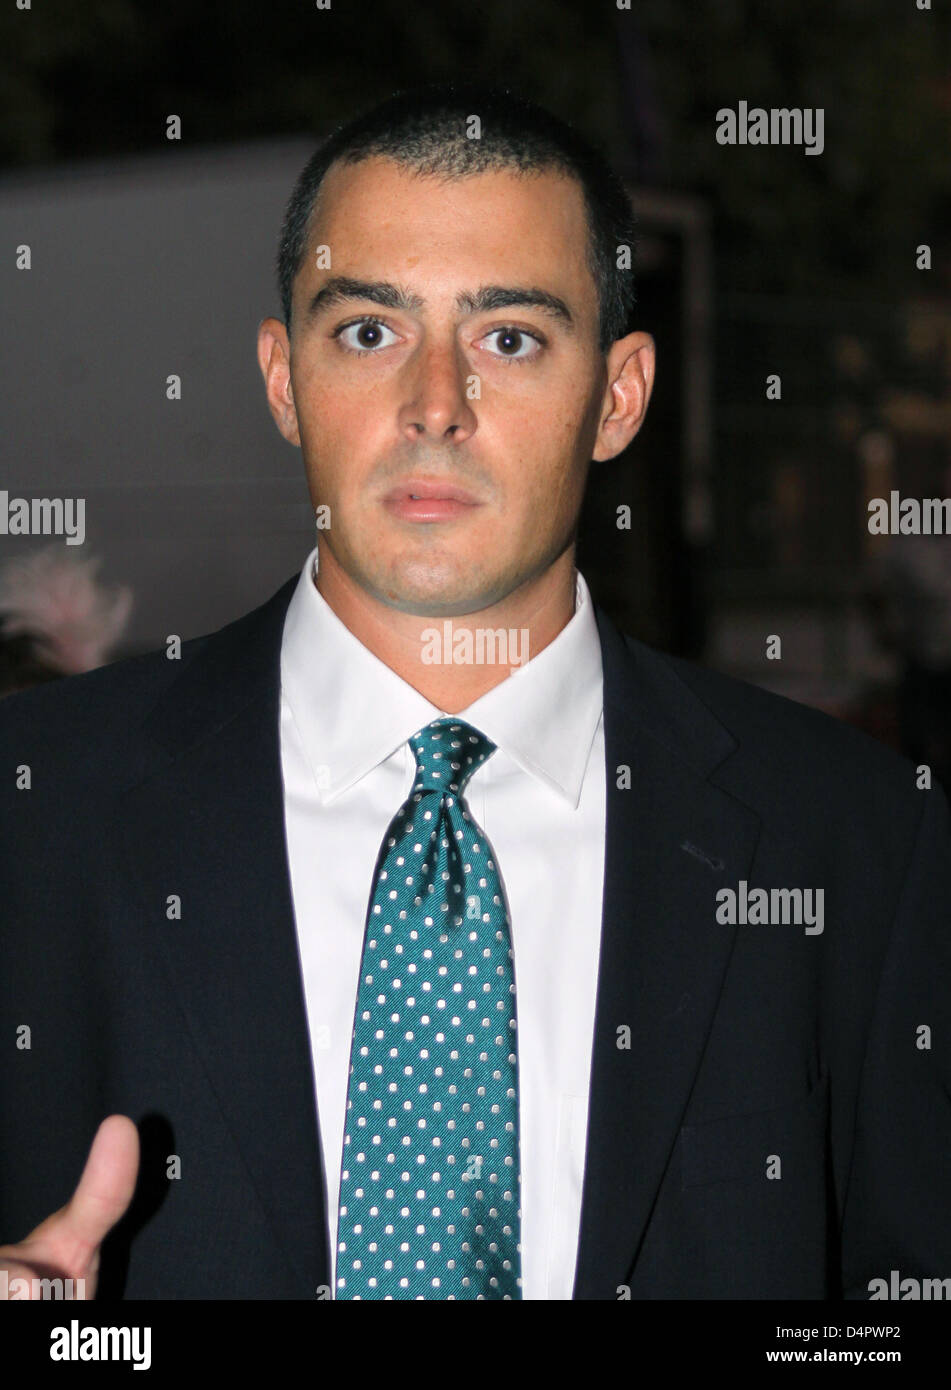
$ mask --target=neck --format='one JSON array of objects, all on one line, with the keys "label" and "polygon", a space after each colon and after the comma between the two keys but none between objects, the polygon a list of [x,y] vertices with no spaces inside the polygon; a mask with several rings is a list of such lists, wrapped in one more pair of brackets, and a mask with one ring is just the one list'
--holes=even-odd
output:
[{"label": "neck", "polygon": [[570,546],[543,574],[531,579],[496,604],[477,612],[450,618],[413,615],[382,604],[353,581],[318,539],[319,557],[316,587],[335,614],[363,645],[433,704],[448,714],[460,712],[539,653],[563,630],[575,611],[574,545]]}]

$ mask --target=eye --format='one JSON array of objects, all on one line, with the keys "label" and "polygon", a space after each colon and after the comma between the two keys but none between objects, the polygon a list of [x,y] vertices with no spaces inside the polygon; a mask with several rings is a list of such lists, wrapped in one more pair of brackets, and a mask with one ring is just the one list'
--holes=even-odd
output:
[{"label": "eye", "polygon": [[520,361],[536,356],[541,351],[542,343],[540,337],[525,330],[512,327],[506,327],[491,331],[486,335],[484,341],[493,338],[499,339],[498,346],[500,350],[495,355],[511,360]]},{"label": "eye", "polygon": [[[346,350],[364,355],[368,355],[380,348],[392,345],[397,335],[377,318],[368,316],[343,325],[335,330],[333,337],[338,339]],[[385,339],[386,334],[390,335],[390,342]]]}]

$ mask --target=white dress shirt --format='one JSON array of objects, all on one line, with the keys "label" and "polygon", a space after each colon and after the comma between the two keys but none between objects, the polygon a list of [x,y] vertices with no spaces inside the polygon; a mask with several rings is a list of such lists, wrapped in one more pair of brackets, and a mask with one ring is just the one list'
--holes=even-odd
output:
[{"label": "white dress shirt", "polygon": [[[518,1025],[522,1295],[524,1299],[571,1299],[577,1255],[602,907],[605,834],[605,772],[600,641],[587,584],[576,570],[575,613],[553,642],[464,710],[455,712],[498,746],[467,784],[464,800],[489,843],[505,892],[511,919]],[[411,792],[417,767],[407,739],[431,720],[446,715],[359,642],[316,589],[317,547],[308,556],[287,612],[281,651],[281,748],[289,866],[313,1063],[332,1256],[331,1289],[336,1290],[338,1200],[353,1024],[365,925],[377,856],[390,822]]]}]

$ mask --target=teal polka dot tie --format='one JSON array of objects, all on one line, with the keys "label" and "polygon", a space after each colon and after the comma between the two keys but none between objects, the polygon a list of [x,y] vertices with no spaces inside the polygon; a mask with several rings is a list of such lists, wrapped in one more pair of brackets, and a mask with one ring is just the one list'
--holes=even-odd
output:
[{"label": "teal polka dot tie", "polygon": [[412,792],[391,823],[380,850],[366,928],[354,1022],[340,1187],[336,1292],[337,1299],[521,1299],[518,1089],[514,968],[508,916],[490,845],[469,813],[462,796],[468,779],[496,746],[475,728],[450,715],[430,723],[410,738],[418,769]]}]

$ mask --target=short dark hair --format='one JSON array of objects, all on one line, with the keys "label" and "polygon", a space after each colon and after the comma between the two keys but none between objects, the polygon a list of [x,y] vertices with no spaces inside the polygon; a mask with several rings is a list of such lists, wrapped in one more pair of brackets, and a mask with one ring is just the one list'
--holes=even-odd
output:
[{"label": "short dark hair", "polygon": [[[277,276],[285,324],[290,332],[292,287],[306,256],[308,225],[321,182],[334,161],[352,164],[374,156],[387,157],[418,172],[457,179],[491,170],[512,168],[528,172],[557,170],[577,180],[583,193],[588,229],[588,264],[597,288],[599,304],[599,345],[602,353],[632,329],[634,295],[633,270],[618,267],[619,248],[630,247],[629,265],[634,252],[634,216],[626,191],[606,159],[577,131],[537,105],[489,83],[451,83],[402,91],[331,133],[317,149],[299,176],[285,212],[277,260]],[[480,138],[467,138],[467,123],[474,114],[481,120]]]}]

